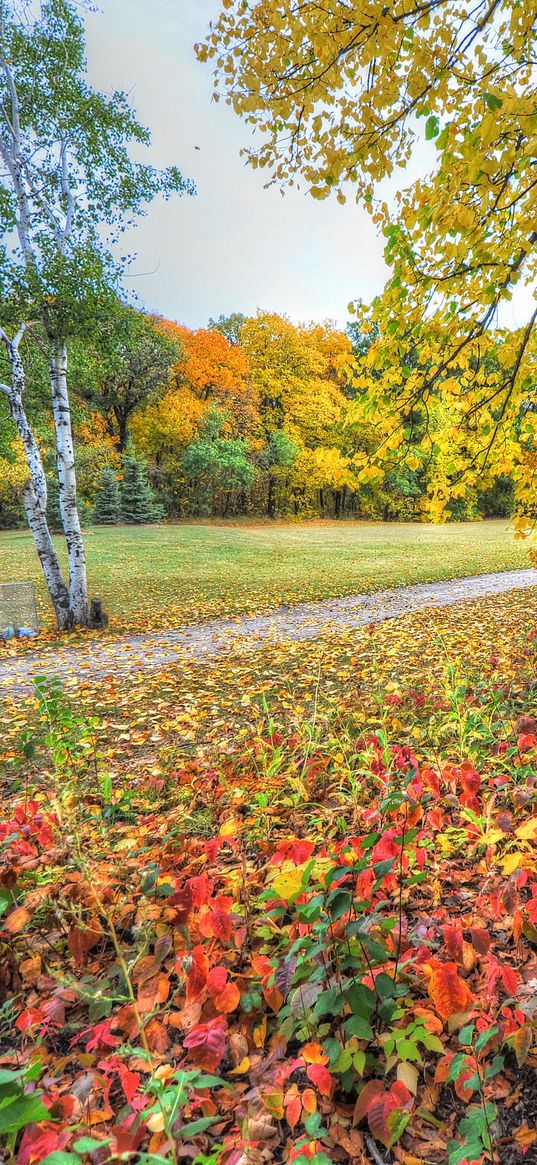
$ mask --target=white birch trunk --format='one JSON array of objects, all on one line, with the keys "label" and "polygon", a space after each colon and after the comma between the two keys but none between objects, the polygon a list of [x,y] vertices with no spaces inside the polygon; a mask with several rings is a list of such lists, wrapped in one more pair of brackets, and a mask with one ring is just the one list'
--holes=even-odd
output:
[{"label": "white birch trunk", "polygon": [[25,385],[24,367],[18,350],[18,337],[11,342],[3,332],[2,338],[7,352],[12,374],[12,384],[0,386],[7,396],[11,416],[15,424],[22,443],[30,475],[23,491],[23,500],[30,529],[32,533],[45,579],[54,607],[59,629],[66,629],[72,625],[68,588],[65,583],[49,530],[46,512],[47,500],[47,483],[39,449],[26,415],[23,401]]},{"label": "white birch trunk", "polygon": [[59,486],[59,505],[63,528],[67,545],[69,565],[69,604],[73,623],[78,626],[88,626],[89,610],[87,588],[86,558],[77,505],[77,489],[70,407],[67,380],[67,347],[65,341],[52,342],[51,379],[53,414],[56,437],[57,470]]}]

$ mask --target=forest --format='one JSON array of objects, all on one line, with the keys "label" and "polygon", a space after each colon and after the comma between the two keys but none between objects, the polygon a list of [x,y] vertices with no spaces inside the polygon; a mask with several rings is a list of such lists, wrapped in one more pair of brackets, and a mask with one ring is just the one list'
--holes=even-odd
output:
[{"label": "forest", "polygon": [[[442,436],[448,439],[450,421],[447,406],[437,400],[433,416],[434,448],[430,443],[431,421],[416,417],[412,457],[395,451],[385,459],[381,474],[372,469],[370,459],[378,441],[374,421],[358,416],[358,405],[369,376],[368,354],[379,332],[352,321],[343,332],[329,321],[298,326],[279,314],[260,310],[253,318],[235,312],[196,330],[145,313],[116,299],[109,303],[96,335],[71,344],[72,411],[81,517],[85,524],[147,523],[163,519],[255,517],[282,518],[358,518],[388,521],[415,520],[427,516],[427,503],[442,466]],[[51,529],[61,529],[50,404],[45,390],[46,372],[35,344],[29,349],[27,407],[42,445],[48,481],[48,510]],[[461,496],[450,496],[445,517],[457,520],[510,516],[514,509],[514,483],[509,473],[490,472],[474,483],[466,479]],[[20,491],[27,471],[5,403],[0,396],[0,528],[9,529],[25,524]],[[402,384],[406,373],[402,362],[400,372]]]}]

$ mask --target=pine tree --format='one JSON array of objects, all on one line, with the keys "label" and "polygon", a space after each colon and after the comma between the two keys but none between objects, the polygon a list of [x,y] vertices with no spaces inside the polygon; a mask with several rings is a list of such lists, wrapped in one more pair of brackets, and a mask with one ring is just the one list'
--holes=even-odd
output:
[{"label": "pine tree", "polygon": [[121,520],[127,524],[141,524],[158,522],[162,516],[162,510],[155,501],[154,496],[148,481],[146,468],[143,462],[139,461],[134,454],[130,453],[122,457],[123,476],[120,489],[121,507]]},{"label": "pine tree", "polygon": [[116,474],[111,465],[107,464],[100,470],[95,497],[93,513],[93,522],[97,525],[114,525],[119,523],[121,516],[121,503],[119,486]]}]

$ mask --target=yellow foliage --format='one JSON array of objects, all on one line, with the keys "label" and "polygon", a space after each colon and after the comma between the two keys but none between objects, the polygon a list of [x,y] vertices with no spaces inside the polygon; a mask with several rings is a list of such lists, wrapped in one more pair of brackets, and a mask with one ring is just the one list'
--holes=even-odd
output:
[{"label": "yellow foliage", "polygon": [[[537,184],[533,175],[537,146],[536,83],[533,66],[536,43],[535,6],[515,0],[479,5],[479,18],[471,19],[458,0],[422,5],[402,0],[334,0],[281,6],[280,0],[222,0],[222,9],[198,55],[215,66],[215,88],[258,133],[254,147],[246,153],[252,165],[264,167],[282,187],[300,177],[315,199],[345,195],[350,183],[386,239],[385,258],[392,271],[384,293],[369,315],[358,304],[357,317],[376,334],[360,377],[359,421],[375,427],[377,465],[382,468],[387,456],[416,442],[408,423],[417,413],[423,435],[437,400],[448,403],[451,414],[437,451],[435,438],[428,447],[439,468],[427,505],[430,515],[441,519],[451,498],[461,496],[461,476],[513,472],[521,512],[534,512],[537,463],[534,423],[526,423],[529,396],[535,382],[534,312],[528,324],[511,334],[498,329],[498,312],[520,283],[533,287],[537,270]],[[410,161],[418,138],[428,152],[428,176],[398,190],[395,211],[377,197],[379,183]],[[269,377],[259,388],[280,401],[291,386]],[[407,375],[400,374],[410,355]]]}]

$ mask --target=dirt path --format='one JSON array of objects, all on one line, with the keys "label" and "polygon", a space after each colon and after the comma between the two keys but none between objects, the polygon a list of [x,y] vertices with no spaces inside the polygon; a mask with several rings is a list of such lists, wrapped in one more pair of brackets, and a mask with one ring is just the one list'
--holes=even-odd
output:
[{"label": "dirt path", "polygon": [[282,608],[271,614],[245,617],[234,620],[217,619],[158,633],[117,637],[111,635],[63,648],[25,653],[23,657],[0,660],[0,687],[10,692],[30,690],[36,675],[86,679],[162,670],[184,659],[208,660],[231,650],[238,652],[254,650],[267,641],[310,639],[335,631],[343,631],[401,616],[429,607],[439,607],[537,585],[537,570],[525,569],[487,574],[446,582],[428,583]]}]

